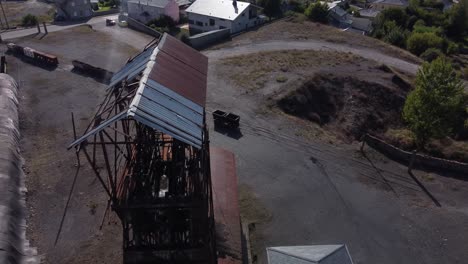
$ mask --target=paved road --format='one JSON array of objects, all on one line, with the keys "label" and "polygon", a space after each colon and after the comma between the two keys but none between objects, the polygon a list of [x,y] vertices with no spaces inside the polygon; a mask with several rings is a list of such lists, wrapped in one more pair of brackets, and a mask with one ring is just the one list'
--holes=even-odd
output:
[{"label": "paved road", "polygon": [[286,50],[333,50],[343,52],[350,52],[365,58],[377,61],[413,74],[418,70],[418,65],[384,54],[378,51],[362,47],[356,48],[343,44],[338,44],[317,40],[309,40],[305,41],[271,41],[239,46],[207,51],[203,52],[213,61],[226,57],[259,52],[263,51]]},{"label": "paved road", "polygon": [[[65,25],[48,25],[47,28],[48,32],[54,32],[86,24],[93,25],[104,25],[104,21],[107,19],[116,19],[118,15],[114,15],[94,17],[89,20],[85,22],[73,24]],[[2,40],[5,40],[18,38],[26,36],[33,35],[37,33],[37,29],[35,26],[34,28],[30,28],[11,31],[1,33]],[[43,34],[45,32],[44,31],[42,27],[41,28]]]}]

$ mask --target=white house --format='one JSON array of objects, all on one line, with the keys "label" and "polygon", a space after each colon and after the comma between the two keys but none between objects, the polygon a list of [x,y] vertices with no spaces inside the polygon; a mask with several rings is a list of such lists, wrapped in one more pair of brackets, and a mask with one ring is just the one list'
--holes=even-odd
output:
[{"label": "white house", "polygon": [[147,23],[151,20],[159,18],[164,15],[171,17],[174,21],[179,22],[179,7],[178,3],[174,0],[128,0],[127,3],[128,16],[143,23]]},{"label": "white house", "polygon": [[231,34],[239,32],[262,23],[262,19],[257,14],[257,7],[254,6],[247,2],[224,0],[196,0],[190,7],[185,10],[189,21],[189,28],[191,32],[204,32],[221,29],[228,28],[231,30]]}]

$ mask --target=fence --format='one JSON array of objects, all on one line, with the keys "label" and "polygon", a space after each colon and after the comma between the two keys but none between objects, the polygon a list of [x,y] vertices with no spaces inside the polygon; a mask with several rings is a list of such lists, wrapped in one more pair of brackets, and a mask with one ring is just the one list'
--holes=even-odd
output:
[{"label": "fence", "polygon": [[[419,166],[431,168],[435,169],[446,170],[458,173],[462,173],[464,174],[468,173],[468,164],[466,163],[438,158],[433,157],[421,154],[415,154],[414,164]],[[366,134],[362,140],[370,146],[379,151],[390,157],[390,158],[409,163],[411,159],[412,153],[398,148],[372,135]]]},{"label": "fence", "polygon": [[230,39],[231,34],[230,33],[230,29],[219,29],[221,30],[216,30],[198,34],[193,36],[189,37],[189,41],[191,46],[196,49],[202,49],[214,44],[218,43],[222,41]]},{"label": "fence", "polygon": [[159,38],[162,34],[159,32],[134,19],[124,15],[120,15],[119,17],[119,21],[127,21],[128,25],[128,27],[141,32],[148,34],[157,38]]}]

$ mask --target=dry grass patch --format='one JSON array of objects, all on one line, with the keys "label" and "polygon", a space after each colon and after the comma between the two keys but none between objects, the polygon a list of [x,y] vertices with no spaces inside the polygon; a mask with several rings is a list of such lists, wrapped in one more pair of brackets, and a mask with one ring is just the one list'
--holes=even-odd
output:
[{"label": "dry grass patch", "polygon": [[248,89],[254,89],[263,88],[266,83],[273,78],[279,83],[284,83],[289,79],[283,74],[288,73],[300,75],[309,75],[311,71],[326,67],[333,67],[337,65],[347,64],[349,65],[353,64],[357,65],[365,60],[350,53],[344,53],[328,51],[320,51],[308,50],[304,51],[294,50],[289,50],[285,51],[276,51],[262,52],[255,54],[244,55],[227,58],[222,61],[222,65],[232,68],[227,73],[229,78],[238,86]]}]

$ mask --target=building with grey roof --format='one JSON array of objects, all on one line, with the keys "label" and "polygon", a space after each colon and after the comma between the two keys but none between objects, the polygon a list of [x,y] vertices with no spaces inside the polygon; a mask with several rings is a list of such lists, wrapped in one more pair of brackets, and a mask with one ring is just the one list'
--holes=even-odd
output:
[{"label": "building with grey roof", "polygon": [[56,0],[55,2],[57,9],[57,18],[64,20],[78,20],[88,18],[93,16],[92,6],[90,0]]},{"label": "building with grey roof", "polygon": [[347,245],[313,245],[309,246],[296,246],[274,247],[267,248],[268,264],[309,264],[313,263],[322,264],[353,264],[353,262],[346,246]]}]

